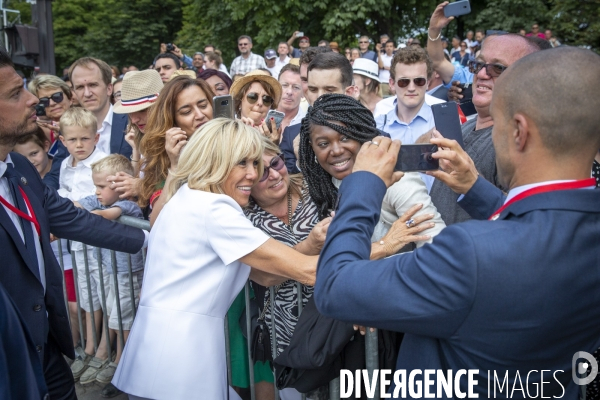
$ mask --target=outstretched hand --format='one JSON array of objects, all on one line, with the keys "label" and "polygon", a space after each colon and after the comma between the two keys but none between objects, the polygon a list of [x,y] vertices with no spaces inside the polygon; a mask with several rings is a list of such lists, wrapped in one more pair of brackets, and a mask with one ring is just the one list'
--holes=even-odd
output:
[{"label": "outstretched hand", "polygon": [[440,30],[446,27],[455,17],[445,17],[444,12],[444,7],[450,2],[446,1],[438,5],[431,16],[429,25],[429,29],[433,29]]}]

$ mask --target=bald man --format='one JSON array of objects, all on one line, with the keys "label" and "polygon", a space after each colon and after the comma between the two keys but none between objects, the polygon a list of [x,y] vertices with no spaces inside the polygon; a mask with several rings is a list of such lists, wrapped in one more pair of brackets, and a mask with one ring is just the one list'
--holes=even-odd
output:
[{"label": "bald man", "polygon": [[[493,148],[491,136],[493,123],[489,108],[496,80],[503,70],[519,59],[527,55],[540,50],[539,46],[528,38],[515,34],[489,36],[484,42],[480,54],[476,60],[479,64],[475,69],[467,81],[473,80],[473,103],[477,112],[476,118],[467,122],[462,126],[463,140],[466,151],[473,160],[481,176],[495,185],[502,188],[498,179],[495,162],[496,155]],[[440,40],[436,39],[441,31],[453,18],[444,17],[443,7],[448,3],[444,2],[437,7],[431,17],[429,28],[429,39],[427,49],[435,70],[445,83],[459,79],[458,73],[464,73],[463,67],[456,67],[444,58],[442,45]],[[468,220],[470,216],[457,205],[458,196],[449,188],[441,182],[435,180],[430,192],[431,199],[447,225]]]},{"label": "bald man", "polygon": [[[508,196],[477,174],[464,151],[449,139],[431,139],[440,147],[449,148],[436,153],[453,171],[432,174],[457,189],[481,216],[491,217],[489,221],[474,220],[445,228],[429,245],[384,260],[370,261],[371,235],[379,219],[379,208],[386,191],[403,173],[393,172],[400,144],[381,137],[363,145],[357,156],[352,174],[344,180],[339,191],[339,207],[331,224],[319,260],[314,296],[318,311],[331,318],[405,333],[396,368],[404,371],[404,386],[398,386],[392,397],[431,398],[512,398],[534,397],[576,399],[585,380],[573,369],[583,352],[592,353],[600,346],[600,309],[597,295],[600,284],[598,241],[600,234],[600,193],[590,175],[590,167],[600,143],[600,96],[600,57],[587,49],[558,48],[532,54],[513,63],[495,82],[490,111],[495,121],[493,133],[500,182],[508,189]],[[440,377],[452,381],[449,388],[440,384]],[[540,98],[548,100],[544,107],[536,107]],[[564,104],[577,104],[576,111]]]}]

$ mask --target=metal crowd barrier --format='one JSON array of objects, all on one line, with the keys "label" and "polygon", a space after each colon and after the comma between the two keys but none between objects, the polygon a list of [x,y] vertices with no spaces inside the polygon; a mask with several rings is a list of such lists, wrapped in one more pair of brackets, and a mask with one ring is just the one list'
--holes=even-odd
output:
[{"label": "metal crowd barrier", "polygon": [[[90,305],[89,309],[93,311],[91,290],[88,290],[88,299],[80,299],[76,260],[73,252],[71,256],[73,269],[81,346],[85,349],[85,337],[82,314],[81,301],[87,301]],[[366,339],[366,367],[370,377],[378,366],[378,342],[377,331],[371,332],[367,328]],[[123,331],[121,307],[118,289],[116,258],[115,251],[111,251],[111,266],[117,300],[116,309],[111,311],[117,313],[119,330],[120,345],[124,346],[124,335]],[[150,231],[150,225],[148,221],[126,216],[122,216],[115,221],[123,224]],[[257,400],[256,395],[254,377],[254,362],[251,356],[250,346],[247,346],[249,369],[250,394],[252,400]],[[251,337],[250,291],[249,280],[245,286],[246,324],[247,329],[246,337]],[[228,321],[225,317],[225,329],[228,381],[231,382],[231,355],[228,330]],[[329,383],[329,395],[331,400],[340,400],[340,394],[339,377]],[[131,295],[131,304],[135,305],[131,258],[128,254],[129,287]],[[83,244],[84,254],[84,267],[88,287],[90,286],[89,267],[87,257],[87,247]],[[302,311],[302,285],[297,282],[298,302],[298,317]],[[106,295],[104,285],[100,284],[100,297],[102,309],[106,311]],[[64,264],[61,240],[58,244],[59,255],[58,260],[64,274]],[[276,335],[271,335],[272,353],[275,359],[277,346]],[[99,348],[99,339],[94,328],[92,334],[95,352]],[[109,334],[106,338],[107,353],[111,358],[112,348]],[[101,265],[102,261],[101,248],[96,248],[98,264]],[[271,325],[271,331],[275,333],[275,321],[274,316],[272,312]],[[274,287],[270,287],[271,305],[274,304]],[[379,384],[378,382],[373,399],[379,400]],[[108,333],[108,318],[103,318],[103,327]],[[99,281],[104,283],[102,268],[99,268]],[[96,326],[93,312],[90,312],[92,327]],[[280,400],[279,392],[275,383],[275,399]],[[64,298],[68,310],[66,287],[64,287]],[[146,248],[142,254],[145,265]],[[134,306],[132,315],[135,319],[136,310]],[[306,395],[302,395],[302,400],[306,399]]]}]

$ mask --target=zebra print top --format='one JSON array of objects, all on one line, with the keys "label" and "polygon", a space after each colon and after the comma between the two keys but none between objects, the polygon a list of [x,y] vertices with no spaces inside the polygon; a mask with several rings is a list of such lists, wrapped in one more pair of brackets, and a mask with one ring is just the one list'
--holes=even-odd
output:
[{"label": "zebra print top", "polygon": [[[287,225],[281,220],[261,208],[250,197],[250,203],[244,210],[246,217],[258,228],[274,239],[291,247],[306,239],[312,229],[318,222],[318,215],[317,208],[310,196],[305,185],[302,192],[302,196],[292,216],[292,233]],[[276,340],[277,356],[288,346],[298,319],[298,286],[302,286],[302,305],[306,305],[313,292],[313,287],[302,285],[295,281],[289,280],[277,286],[275,298],[274,309],[270,301],[265,314],[265,321],[270,330],[271,341]],[[267,289],[264,300],[260,301],[258,306],[262,309],[269,295],[269,291]],[[272,330],[272,314],[275,314],[275,339]]]}]

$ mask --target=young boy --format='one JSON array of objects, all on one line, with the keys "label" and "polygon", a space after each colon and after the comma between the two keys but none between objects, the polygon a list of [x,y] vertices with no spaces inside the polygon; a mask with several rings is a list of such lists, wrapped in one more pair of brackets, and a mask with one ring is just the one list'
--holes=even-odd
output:
[{"label": "young boy", "polygon": [[[61,164],[59,180],[60,186],[58,194],[75,202],[84,197],[94,194],[95,190],[93,182],[91,164],[108,155],[96,148],[99,137],[97,130],[97,119],[91,112],[77,106],[68,110],[63,114],[60,120],[60,134],[59,138],[70,154]],[[72,241],[71,252],[75,259],[80,306],[85,310],[86,322],[86,332],[85,354],[73,362],[71,368],[76,381],[84,373],[91,361],[100,362],[104,359],[108,359],[108,352],[105,345],[97,345],[101,358],[93,360],[94,354],[94,331],[100,333],[102,324],[102,313],[100,297],[100,274],[98,264],[94,257],[95,249],[89,245],[84,252],[82,243]],[[109,282],[107,270],[103,269],[104,294],[108,296]],[[95,327],[92,327],[91,313],[94,313]],[[85,262],[86,257],[88,266],[86,274]]]},{"label": "young boy", "polygon": [[[119,330],[117,300],[119,301],[124,341],[126,341],[133,322],[134,310],[139,302],[139,295],[142,283],[144,265],[142,251],[132,255],[116,251],[116,288],[111,259],[111,250],[101,249],[102,264],[110,275],[110,294],[107,306],[109,314],[108,326],[111,331],[111,338]],[[123,172],[134,175],[133,167],[127,158],[118,154],[113,154],[92,164],[92,177],[96,190],[96,194],[79,200],[76,205],[110,220],[114,220],[123,215],[139,218],[144,218],[141,209],[135,202],[127,200],[120,200],[118,192],[110,188],[111,182],[107,181],[108,176]],[[96,381],[105,384],[111,381],[119,362],[124,345],[120,340],[120,336],[117,333],[118,343],[115,361],[110,363],[105,367],[97,372]],[[130,285],[130,272],[128,266],[128,257],[131,257],[131,271],[132,285]],[[93,367],[89,367],[82,377],[91,373]]]}]

